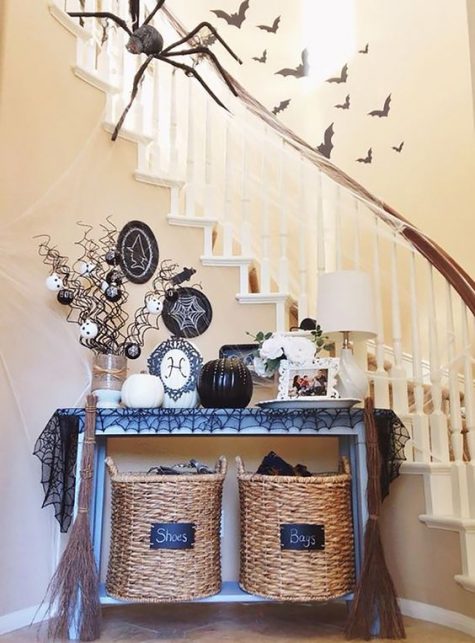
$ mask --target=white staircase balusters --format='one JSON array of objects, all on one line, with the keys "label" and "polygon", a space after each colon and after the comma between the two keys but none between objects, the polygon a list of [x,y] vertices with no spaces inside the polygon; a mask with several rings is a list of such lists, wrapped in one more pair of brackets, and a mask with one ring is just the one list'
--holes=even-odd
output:
[{"label": "white staircase balusters", "polygon": [[185,217],[191,217],[195,216],[195,162],[194,117],[195,112],[194,105],[194,84],[189,81],[188,86],[187,134],[186,176],[185,197]]},{"label": "white staircase balusters", "polygon": [[[372,272],[374,288],[376,324],[377,332],[375,340],[375,348],[376,370],[369,374],[373,381],[375,406],[378,408],[391,408],[390,404],[389,389],[389,381],[388,374],[385,368],[384,333],[383,310],[383,292],[381,280],[380,233],[380,221],[374,216],[373,250],[372,257]],[[412,461],[412,452],[409,446],[406,450],[406,456]]]},{"label": "white staircase balusters", "polygon": [[468,320],[469,313],[466,304],[461,300],[461,322],[462,332],[461,332],[463,351],[463,367],[464,379],[463,392],[464,396],[463,407],[465,424],[466,454],[468,462],[466,463],[467,479],[467,483],[469,495],[469,510],[471,518],[475,519],[475,393],[474,368],[474,363],[471,353],[471,347]]},{"label": "white staircase balusters", "polygon": [[436,296],[433,267],[429,264],[427,264],[429,275],[428,283],[429,287],[428,316],[427,321],[428,325],[429,345],[430,376],[431,388],[432,410],[430,417],[430,421],[432,456],[432,461],[445,464],[449,462],[448,427],[447,418],[442,409],[442,396],[441,365],[439,344],[438,319],[436,301]]},{"label": "white staircase balusters", "polygon": [[260,240],[261,244],[260,253],[260,292],[265,294],[271,292],[270,262],[270,172],[268,167],[267,156],[264,147],[262,148],[260,158],[260,183],[261,201],[262,207],[260,215],[261,219],[260,234]]},{"label": "white staircase balusters", "polygon": [[[398,255],[397,250],[397,238],[394,232],[391,250],[391,307],[392,341],[394,358],[394,362],[390,370],[390,378],[392,386],[392,407],[396,413],[400,415],[405,419],[409,419],[408,396],[406,372],[403,365],[402,344],[401,311],[399,289]],[[417,445],[414,446],[417,451]]]},{"label": "white staircase balusters", "polygon": [[302,156],[300,159],[299,178],[299,201],[298,224],[299,234],[298,253],[299,284],[298,299],[298,312],[300,321],[308,316],[308,267],[307,254],[308,232],[308,223],[310,219],[307,212],[306,168],[306,164]]},{"label": "white staircase balusters", "polygon": [[[170,157],[169,170],[170,176],[177,177],[179,171],[178,164],[178,154],[177,131],[178,124],[177,115],[177,74],[176,69],[173,69],[171,76],[170,103]],[[176,211],[178,215],[178,208]]]},{"label": "white staircase balusters", "polygon": [[[320,170],[314,167],[311,174],[314,178],[315,189],[315,205],[314,203],[316,220],[316,255],[317,275],[326,271],[326,255],[325,230],[323,204],[323,189],[322,174]],[[318,309],[317,312],[317,321],[318,319]]]},{"label": "white staircase balusters", "polygon": [[416,271],[416,258],[415,251],[413,248],[410,255],[410,291],[411,339],[411,347],[413,371],[413,380],[414,408],[412,415],[413,437],[413,444],[417,454],[416,459],[420,462],[430,462],[431,459],[430,448],[429,420],[424,409],[424,396],[422,362],[420,328],[419,324],[420,318],[420,311],[418,303],[418,293]]},{"label": "white staircase balusters", "polygon": [[360,212],[361,205],[359,200],[354,198],[352,201],[353,203],[353,216],[351,220],[353,226],[354,232],[353,265],[354,270],[361,270],[361,239],[360,220],[364,217]]},{"label": "white staircase balusters", "polygon": [[288,249],[288,209],[287,168],[287,151],[283,141],[280,156],[278,184],[279,202],[279,250],[278,289],[281,293],[289,293],[289,272]]}]

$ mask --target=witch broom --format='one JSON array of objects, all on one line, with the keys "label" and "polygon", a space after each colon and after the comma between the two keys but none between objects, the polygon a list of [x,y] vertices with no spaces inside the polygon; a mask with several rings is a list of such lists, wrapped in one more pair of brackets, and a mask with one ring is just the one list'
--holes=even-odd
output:
[{"label": "witch broom", "polygon": [[84,442],[81,464],[78,500],[78,511],[72,527],[68,543],[64,551],[59,564],[50,582],[47,592],[50,611],[57,609],[56,616],[49,621],[48,628],[49,641],[68,637],[70,627],[74,625],[81,641],[92,641],[99,638],[101,614],[98,590],[99,586],[97,569],[92,546],[89,513],[90,500],[92,492],[94,469],[95,422],[96,412],[96,397],[88,394],[85,409],[85,419]]},{"label": "witch broom", "polygon": [[379,637],[389,639],[401,639],[406,637],[401,613],[397,601],[395,589],[385,561],[380,533],[379,518],[382,501],[380,478],[381,462],[376,424],[374,417],[373,401],[368,396],[365,400],[364,416],[365,420],[368,479],[367,494],[367,501],[369,517],[365,528],[363,564],[345,632],[347,639],[361,638],[367,640],[371,639],[373,623],[379,625]]}]

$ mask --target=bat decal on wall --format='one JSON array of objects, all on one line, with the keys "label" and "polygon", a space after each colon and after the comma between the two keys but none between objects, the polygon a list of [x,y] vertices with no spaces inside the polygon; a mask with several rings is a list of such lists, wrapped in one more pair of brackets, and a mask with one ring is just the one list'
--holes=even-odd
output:
[{"label": "bat decal on wall", "polygon": [[238,11],[230,14],[220,9],[215,10],[211,10],[217,17],[225,20],[229,25],[234,26],[240,29],[242,24],[245,19],[245,14],[249,6],[249,0],[244,0],[241,4]]},{"label": "bat decal on wall", "polygon": [[323,143],[315,148],[318,152],[330,160],[331,153],[334,147],[332,142],[332,138],[334,134],[333,124],[332,122],[326,130],[325,130]]},{"label": "bat decal on wall", "polygon": [[275,75],[289,76],[293,76],[297,78],[305,77],[308,73],[308,53],[307,49],[304,49],[301,54],[302,63],[295,68],[284,68],[276,72],[275,71]]},{"label": "bat decal on wall", "polygon": [[391,98],[391,94],[389,94],[385,100],[383,107],[381,110],[373,110],[368,113],[368,115],[382,117],[387,117],[389,113],[390,109]]},{"label": "bat decal on wall", "polygon": [[404,141],[403,141],[397,146],[392,146],[392,149],[399,153],[401,152],[404,145]]},{"label": "bat decal on wall", "polygon": [[283,111],[287,108],[291,101],[291,99],[287,99],[282,101],[281,101],[278,106],[276,106],[272,109],[272,113],[275,115]]},{"label": "bat decal on wall", "polygon": [[342,68],[339,77],[332,77],[326,80],[326,82],[333,83],[346,83],[348,76],[348,64],[345,64]]},{"label": "bat decal on wall", "polygon": [[350,108],[350,95],[348,94],[345,99],[344,103],[341,104],[337,104],[333,107],[346,110]]},{"label": "bat decal on wall", "polygon": [[272,25],[273,26],[261,25],[257,25],[258,28],[262,30],[266,31],[270,33],[276,33],[279,27],[280,20],[280,16],[276,17]]},{"label": "bat decal on wall", "polygon": [[367,54],[369,50],[369,43],[366,43],[365,47],[363,49],[359,50],[358,49],[358,53],[363,54]]},{"label": "bat decal on wall", "polygon": [[368,164],[372,163],[372,148],[369,148],[366,157],[364,157],[356,159],[357,162]]},{"label": "bat decal on wall", "polygon": [[261,57],[253,57],[252,59],[256,61],[261,63],[265,63],[267,59],[267,49],[265,49]]}]

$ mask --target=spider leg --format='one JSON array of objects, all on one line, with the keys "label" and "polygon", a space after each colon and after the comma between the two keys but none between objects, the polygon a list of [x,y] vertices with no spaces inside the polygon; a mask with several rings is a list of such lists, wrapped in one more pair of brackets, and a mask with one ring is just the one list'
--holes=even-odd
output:
[{"label": "spider leg", "polygon": [[227,111],[229,111],[227,108],[214,93],[198,73],[194,68],[188,65],[174,61],[169,58],[163,57],[162,59],[161,55],[155,56],[163,61],[168,63],[173,66],[185,71],[186,75],[193,75],[204,88],[207,92],[215,101],[219,105]]},{"label": "spider leg", "polygon": [[118,133],[131,106],[137,94],[140,82],[144,74],[149,63],[154,59],[155,55],[149,55],[146,60],[141,66],[137,72],[134,78],[132,90],[129,102],[116,125],[113,133],[111,138],[112,142],[116,140]]},{"label": "spider leg", "polygon": [[131,36],[132,34],[125,21],[114,14],[107,12],[68,12],[68,15],[72,17],[89,17],[108,18],[112,20],[123,29]]},{"label": "spider leg", "polygon": [[196,54],[200,53],[209,56],[214,63],[219,72],[233,94],[236,96],[238,95],[236,90],[231,81],[228,74],[224,69],[217,58],[214,53],[210,51],[207,47],[195,47],[189,49],[178,51],[165,53],[163,52],[159,55],[162,56],[169,57],[173,56],[186,55]]},{"label": "spider leg", "polygon": [[171,49],[184,43],[188,41],[196,35],[203,27],[207,27],[209,30],[216,38],[225,48],[235,60],[242,64],[242,60],[238,57],[219,34],[214,26],[207,22],[200,22],[191,32],[181,39],[165,48],[161,53],[168,53]]},{"label": "spider leg", "polygon": [[156,6],[146,19],[144,20],[143,25],[147,24],[151,21],[154,16],[163,5],[165,1],[166,0],[157,0],[157,4]]}]

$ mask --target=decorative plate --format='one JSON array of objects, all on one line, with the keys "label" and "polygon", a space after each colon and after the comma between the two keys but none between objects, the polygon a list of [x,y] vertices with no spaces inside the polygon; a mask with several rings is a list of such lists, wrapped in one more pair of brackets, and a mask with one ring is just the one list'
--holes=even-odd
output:
[{"label": "decorative plate", "polygon": [[198,400],[196,390],[197,379],[204,360],[199,352],[192,344],[181,338],[173,337],[158,345],[151,354],[147,361],[150,373],[160,377],[164,386],[164,407],[192,407],[196,405]]},{"label": "decorative plate", "polygon": [[127,279],[133,283],[142,284],[149,280],[155,272],[158,266],[159,252],[158,244],[154,234],[148,225],[139,221],[130,221],[124,226],[119,234],[117,245],[117,250],[120,256],[119,262],[123,272]]},{"label": "decorative plate", "polygon": [[350,408],[357,403],[361,402],[361,399],[349,398],[339,398],[335,399],[327,398],[302,398],[279,399],[257,402],[256,405],[265,409],[321,409]]},{"label": "decorative plate", "polygon": [[203,292],[191,287],[179,287],[174,293],[175,297],[166,297],[164,303],[162,314],[162,320],[169,331],[174,335],[178,337],[185,337],[189,338],[198,336],[204,333],[210,325],[212,318],[212,310],[211,303]]}]

